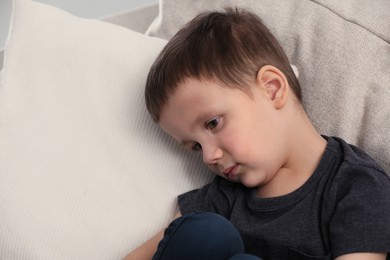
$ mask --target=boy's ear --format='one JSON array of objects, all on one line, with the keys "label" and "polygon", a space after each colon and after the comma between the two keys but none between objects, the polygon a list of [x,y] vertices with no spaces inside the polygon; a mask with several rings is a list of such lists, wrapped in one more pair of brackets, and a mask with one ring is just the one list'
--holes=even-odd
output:
[{"label": "boy's ear", "polygon": [[287,100],[289,89],[287,78],[285,76],[280,70],[273,66],[269,65],[265,65],[258,71],[257,76],[257,84],[262,88],[263,88],[267,96],[273,104],[275,108],[279,109],[283,107]]}]

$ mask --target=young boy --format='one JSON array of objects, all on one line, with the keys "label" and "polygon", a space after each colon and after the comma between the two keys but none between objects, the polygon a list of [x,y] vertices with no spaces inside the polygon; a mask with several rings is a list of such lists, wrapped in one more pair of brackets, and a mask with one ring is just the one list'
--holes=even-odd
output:
[{"label": "young boy", "polygon": [[[172,38],[154,63],[149,74],[145,94],[148,111],[163,130],[187,148],[201,154],[204,161],[217,176],[212,183],[202,188],[179,196],[179,212],[176,219],[165,232],[161,232],[131,253],[127,259],[151,259],[161,239],[155,259],[214,259],[218,258],[247,259],[248,255],[233,255],[243,253],[242,248],[228,256],[215,257],[211,251],[225,248],[230,249],[242,242],[213,244],[224,237],[234,237],[229,226],[230,222],[238,232],[247,253],[266,259],[385,259],[390,249],[390,181],[388,176],[368,155],[339,138],[322,136],[315,130],[303,108],[299,83],[282,48],[257,16],[247,11],[229,9],[224,12],[216,12],[201,14],[190,22]],[[196,212],[214,212],[230,221],[227,225],[215,218]],[[199,246],[190,239],[203,233],[207,234],[198,240],[208,240]],[[223,228],[207,233],[207,230],[219,225],[214,223],[222,223]],[[176,251],[187,251],[189,255],[175,257]],[[197,225],[197,217],[207,221],[202,225]],[[218,236],[221,230],[230,230],[225,234]],[[194,256],[199,252],[204,256]]]}]

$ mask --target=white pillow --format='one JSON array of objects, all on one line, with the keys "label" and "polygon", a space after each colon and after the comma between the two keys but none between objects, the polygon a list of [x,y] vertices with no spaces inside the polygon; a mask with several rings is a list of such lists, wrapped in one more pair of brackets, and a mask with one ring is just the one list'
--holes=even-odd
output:
[{"label": "white pillow", "polygon": [[168,223],[174,212],[178,194],[202,185],[212,177],[194,154],[185,153],[150,120],[145,108],[143,95],[145,80],[149,69],[157,54],[165,44],[164,40],[149,37],[118,26],[94,20],[78,18],[58,9],[32,1],[14,0],[14,5],[10,32],[5,49],[4,67],[0,90],[0,259],[119,259]]},{"label": "white pillow", "polygon": [[357,145],[371,155],[390,173],[390,17],[390,0],[369,1],[365,0],[329,0],[325,1],[299,0],[278,1],[272,0],[196,0],[160,0],[160,11],[158,16],[149,28],[147,34],[168,39],[186,22],[200,12],[208,10],[220,10],[227,6],[236,6],[248,9],[261,17],[278,39],[285,50],[292,64],[296,65],[299,70],[305,108],[317,129],[323,134],[340,136],[349,142]]}]

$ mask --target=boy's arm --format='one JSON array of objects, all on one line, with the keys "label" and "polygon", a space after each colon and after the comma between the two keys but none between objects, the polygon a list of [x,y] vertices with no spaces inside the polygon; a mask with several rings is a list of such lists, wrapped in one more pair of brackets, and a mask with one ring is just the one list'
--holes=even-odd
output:
[{"label": "boy's arm", "polygon": [[157,251],[157,247],[159,242],[163,237],[164,230],[161,230],[161,231],[137,248],[128,254],[123,260],[148,260],[152,259],[153,255]]},{"label": "boy's arm", "polygon": [[[153,256],[157,250],[157,247],[159,243],[162,239],[164,235],[164,229],[159,232],[147,241],[131,252],[122,260],[151,260]],[[173,219],[175,219],[181,216],[181,212],[178,212],[174,217]]]},{"label": "boy's arm", "polygon": [[336,258],[335,260],[386,260],[386,253],[353,253],[349,254],[346,254]]}]

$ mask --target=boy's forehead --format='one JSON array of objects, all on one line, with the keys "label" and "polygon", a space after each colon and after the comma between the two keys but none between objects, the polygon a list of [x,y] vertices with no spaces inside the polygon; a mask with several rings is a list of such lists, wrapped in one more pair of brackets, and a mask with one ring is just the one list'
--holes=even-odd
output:
[{"label": "boy's forehead", "polygon": [[206,81],[194,78],[187,78],[178,83],[177,85],[174,89],[169,95],[166,103],[167,103],[168,106],[173,103],[177,103],[184,100],[191,101],[191,100],[196,94],[200,94],[204,89],[204,85],[205,87],[207,85]]},{"label": "boy's forehead", "polygon": [[251,87],[248,86],[244,87],[234,87],[224,84],[219,81],[211,79],[206,79],[188,78],[179,84],[178,84],[174,91],[169,95],[167,100],[161,110],[161,116],[167,115],[184,116],[200,117],[198,115],[207,115],[209,112],[223,104],[227,104],[237,97],[245,93],[245,95],[251,99],[252,96]]},{"label": "boy's forehead", "polygon": [[245,80],[245,85],[240,85],[231,83],[227,83],[225,82],[221,79],[213,77],[202,77],[198,78],[194,77],[186,77],[182,82],[178,84],[174,92],[178,89],[182,88],[182,87],[186,88],[191,87],[197,87],[196,91],[205,91],[205,92],[209,91],[209,87],[214,87],[231,90],[235,91],[239,90],[245,93],[250,97],[251,97],[252,99],[253,95],[252,89],[256,83],[255,81]]},{"label": "boy's forehead", "polygon": [[[207,99],[214,94],[214,95],[218,96],[218,99],[223,99],[226,92],[235,92],[239,91],[244,93],[251,98],[253,97],[252,87],[253,88],[255,84],[254,82],[248,82],[248,84],[244,86],[233,85],[229,85],[218,79],[202,77],[203,78],[187,77],[179,83],[177,85],[169,95],[165,103],[164,108],[166,104],[169,107],[172,103],[191,102],[201,101],[198,99]],[[214,100],[215,103],[219,100]],[[183,104],[186,105],[187,103]]]},{"label": "boy's forehead", "polygon": [[193,112],[197,112],[191,108],[196,108],[196,104],[201,103],[203,98],[208,98],[208,96],[205,92],[205,88],[203,83],[197,80],[188,80],[183,82],[177,86],[175,90],[170,94],[165,104],[162,108],[161,114],[162,116],[166,115],[171,116],[169,115],[181,116]]},{"label": "boy's forehead", "polygon": [[174,92],[169,95],[166,103],[162,106],[161,113],[161,122],[167,122],[180,119],[181,123],[192,123],[200,117],[207,115],[219,102],[216,102],[216,98],[220,96],[221,87],[217,86],[215,83],[191,78],[178,85]]}]

